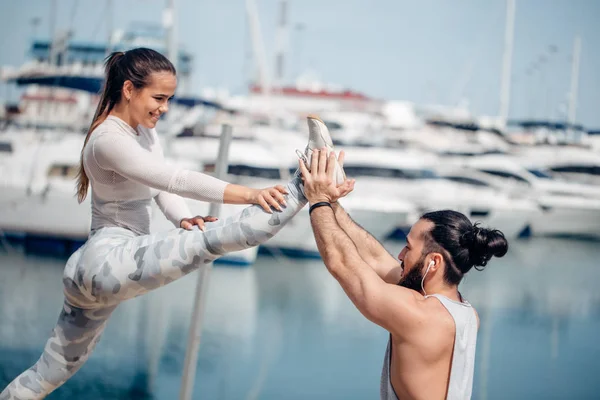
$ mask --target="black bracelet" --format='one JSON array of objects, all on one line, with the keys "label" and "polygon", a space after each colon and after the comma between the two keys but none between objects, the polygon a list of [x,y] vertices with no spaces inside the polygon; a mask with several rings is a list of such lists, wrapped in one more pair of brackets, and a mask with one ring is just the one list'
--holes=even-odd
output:
[{"label": "black bracelet", "polygon": [[318,202],[309,207],[309,215],[311,214],[313,210],[319,207],[325,206],[329,206],[331,209],[332,207],[331,203],[327,202]]}]

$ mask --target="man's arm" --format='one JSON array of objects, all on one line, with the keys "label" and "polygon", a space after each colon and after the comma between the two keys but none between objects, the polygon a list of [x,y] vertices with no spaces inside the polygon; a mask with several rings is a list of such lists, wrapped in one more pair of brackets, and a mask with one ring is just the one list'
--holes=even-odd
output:
[{"label": "man's arm", "polygon": [[311,214],[311,222],[319,251],[328,270],[340,284],[350,299],[362,314],[368,319],[394,334],[403,336],[419,323],[419,315],[417,311],[418,293],[396,285],[386,284],[360,256],[355,244],[340,226],[333,211],[328,207],[320,207],[313,210]]},{"label": "man's arm", "polygon": [[399,282],[402,272],[402,268],[398,260],[391,255],[378,240],[352,220],[352,219],[339,203],[336,202],[332,204],[336,219],[339,225],[351,240],[355,246],[360,256],[368,265],[372,267],[375,271],[385,282],[395,284]]}]

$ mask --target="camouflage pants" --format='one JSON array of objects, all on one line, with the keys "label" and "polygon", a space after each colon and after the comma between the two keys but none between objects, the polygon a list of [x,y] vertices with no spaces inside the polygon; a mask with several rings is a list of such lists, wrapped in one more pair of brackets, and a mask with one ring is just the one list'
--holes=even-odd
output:
[{"label": "camouflage pants", "polygon": [[33,399],[43,398],[70,378],[86,361],[97,344],[109,318],[120,302],[136,297],[180,278],[228,252],[249,248],[265,242],[279,231],[306,203],[300,187],[300,180],[296,178],[288,184],[287,207],[281,212],[267,213],[258,206],[247,207],[239,214],[206,224],[206,231],[175,229],[171,231],[141,236],[137,236],[129,230],[117,227],[103,228],[94,232],[86,243],[70,257],[66,265],[63,278],[65,298],[63,308],[51,337],[47,342],[42,355],[35,365],[13,380],[0,395],[0,400]]}]

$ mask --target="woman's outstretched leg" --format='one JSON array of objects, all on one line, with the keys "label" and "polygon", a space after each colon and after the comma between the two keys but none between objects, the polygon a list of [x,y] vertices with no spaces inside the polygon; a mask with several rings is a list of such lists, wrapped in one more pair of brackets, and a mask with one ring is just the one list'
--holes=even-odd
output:
[{"label": "woman's outstretched leg", "polygon": [[[46,344],[42,355],[37,363],[13,380],[0,395],[0,400],[41,399],[60,386],[76,372],[88,359],[99,339],[111,314],[119,303],[164,285],[227,253],[259,245],[272,237],[303,208],[307,201],[302,193],[300,180],[297,176],[287,185],[286,206],[281,212],[266,213],[260,206],[251,206],[234,215],[215,222],[207,223],[205,233],[197,229],[190,231],[179,229],[168,232],[136,237],[124,229],[113,228],[105,233],[101,231],[96,235],[68,261],[65,271],[65,295],[71,300],[66,300],[56,326]],[[73,307],[72,302],[83,305],[87,308]]]},{"label": "woman's outstretched leg", "polygon": [[70,305],[66,300],[56,326],[46,344],[42,356],[35,364],[12,381],[0,395],[0,400],[19,400],[42,399],[69,379],[87,360],[99,340],[108,319],[116,306],[106,307],[95,309],[83,309]]},{"label": "woman's outstretched leg", "polygon": [[[205,232],[195,229],[190,231],[181,229],[135,237],[123,236],[120,240],[113,231],[106,240],[112,242],[112,248],[104,254],[93,254],[93,243],[81,258],[75,274],[80,290],[85,293],[85,297],[104,305],[114,305],[165,285],[214,260],[227,253],[242,250],[262,244],[272,237],[303,208],[307,201],[302,192],[300,178],[296,177],[287,184],[288,195],[286,197],[287,206],[280,212],[267,213],[259,206],[249,206],[238,213],[215,222],[206,223]],[[103,241],[101,231],[98,237],[91,240]],[[89,265],[98,265],[90,269]]]}]

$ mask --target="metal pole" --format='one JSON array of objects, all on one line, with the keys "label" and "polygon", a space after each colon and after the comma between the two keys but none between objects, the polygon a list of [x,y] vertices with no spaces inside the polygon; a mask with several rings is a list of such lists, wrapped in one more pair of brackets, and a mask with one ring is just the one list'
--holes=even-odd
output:
[{"label": "metal pole", "polygon": [[278,90],[283,86],[284,72],[285,53],[287,49],[287,0],[280,0],[280,7],[279,24],[277,29],[276,40],[275,77],[274,85]]},{"label": "metal pole", "polygon": [[252,46],[254,59],[258,68],[259,80],[263,96],[265,96],[270,108],[270,103],[271,83],[269,77],[266,58],[266,54],[260,28],[259,18],[257,6],[255,0],[246,0],[246,11],[248,18],[250,34],[252,41]]},{"label": "metal pole", "polygon": [[[196,290],[189,332],[188,342],[184,364],[184,370],[179,400],[190,400],[193,391],[202,327],[202,323],[205,309],[206,297],[212,266],[212,262],[200,268],[198,272],[197,290]],[[232,125],[224,124],[222,128],[218,157],[216,162],[215,177],[222,179],[225,175],[227,171],[229,147],[232,139]],[[218,216],[221,206],[220,204],[211,203],[209,210],[209,215],[214,216]]]},{"label": "metal pole", "polygon": [[177,68],[178,62],[178,51],[177,47],[176,26],[176,0],[168,0],[166,9],[164,10],[163,19],[163,23],[166,30],[167,35],[166,42],[167,56],[173,65]]},{"label": "metal pole", "polygon": [[49,30],[50,40],[50,46],[49,50],[48,61],[50,65],[54,65],[55,61],[55,46],[56,24],[57,4],[57,0],[52,0],[50,4],[50,21],[49,25],[50,31]]},{"label": "metal pole", "polygon": [[112,0],[108,0],[106,4],[107,16],[107,26],[108,36],[107,34],[108,41],[108,45],[106,49],[106,54],[107,56],[112,52],[114,47],[113,38],[113,24],[114,20],[113,13],[113,4]]}]

